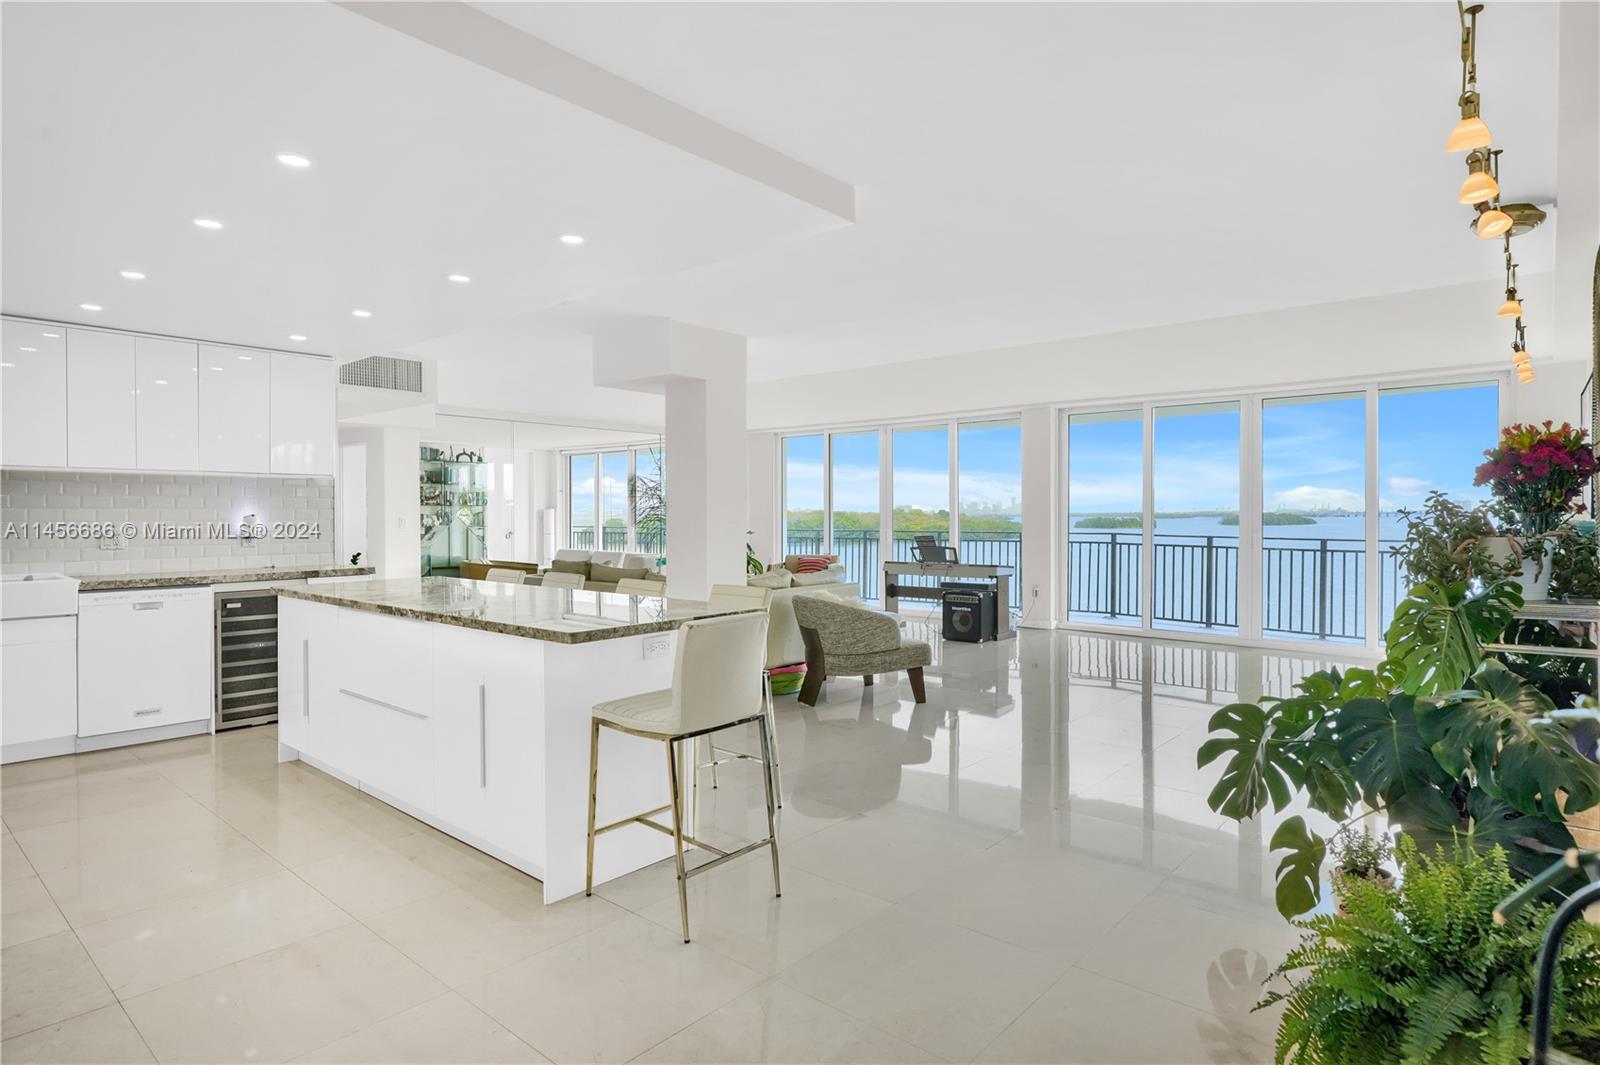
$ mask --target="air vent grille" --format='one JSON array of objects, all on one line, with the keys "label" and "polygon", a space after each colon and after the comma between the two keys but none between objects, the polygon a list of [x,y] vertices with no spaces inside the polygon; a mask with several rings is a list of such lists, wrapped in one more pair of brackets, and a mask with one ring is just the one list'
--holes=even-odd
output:
[{"label": "air vent grille", "polygon": [[377,355],[347,363],[340,367],[340,380],[342,384],[418,393],[423,392],[422,364],[419,360]]}]

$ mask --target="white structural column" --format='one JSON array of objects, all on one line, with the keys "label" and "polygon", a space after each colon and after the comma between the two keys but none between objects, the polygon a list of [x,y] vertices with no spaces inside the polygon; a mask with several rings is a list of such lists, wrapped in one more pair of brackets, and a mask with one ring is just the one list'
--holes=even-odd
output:
[{"label": "white structural column", "polygon": [[1057,595],[1060,583],[1056,546],[1061,518],[1059,416],[1051,407],[1030,407],[1021,411],[1022,557],[1021,626],[1051,628],[1057,616]]},{"label": "white structural column", "polygon": [[669,593],[674,597],[705,599],[714,583],[743,583],[747,521],[748,437],[746,429],[746,338],[664,319],[643,319],[621,323],[596,334],[594,363],[596,385],[662,393],[666,399],[667,508],[667,569]]}]

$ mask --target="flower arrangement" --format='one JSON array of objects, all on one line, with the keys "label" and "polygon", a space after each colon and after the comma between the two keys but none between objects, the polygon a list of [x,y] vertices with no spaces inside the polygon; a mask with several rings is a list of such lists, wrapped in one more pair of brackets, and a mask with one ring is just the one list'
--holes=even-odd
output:
[{"label": "flower arrangement", "polygon": [[1516,518],[1525,533],[1537,536],[1554,531],[1569,513],[1582,513],[1582,504],[1573,505],[1597,465],[1594,453],[1587,441],[1588,431],[1565,423],[1557,428],[1548,420],[1542,426],[1517,424],[1504,428],[1497,446],[1484,452],[1486,460],[1476,469],[1475,485],[1489,485],[1493,493]]}]

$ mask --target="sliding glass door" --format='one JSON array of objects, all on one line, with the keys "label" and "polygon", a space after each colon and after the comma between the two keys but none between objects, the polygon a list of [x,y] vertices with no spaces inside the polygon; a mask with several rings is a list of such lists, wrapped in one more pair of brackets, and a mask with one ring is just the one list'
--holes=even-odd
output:
[{"label": "sliding glass door", "polygon": [[1013,569],[1009,607],[1015,611],[1022,607],[1022,554],[1021,463],[1022,447],[1020,421],[1016,419],[960,422],[957,437],[959,558],[962,562],[1008,566]]},{"label": "sliding glass door", "polygon": [[597,457],[591,453],[568,455],[568,495],[569,541],[572,548],[587,550],[597,549],[595,518],[596,513]]},{"label": "sliding glass door", "polygon": [[783,450],[784,506],[783,554],[817,554],[823,551],[825,540],[824,455],[825,439],[822,434],[785,438]]},{"label": "sliding glass door", "polygon": [[1366,638],[1366,395],[1358,392],[1265,399],[1261,409],[1262,633],[1267,636],[1362,643]]},{"label": "sliding glass door", "polygon": [[1141,574],[1143,553],[1144,419],[1142,408],[1118,411],[1069,415],[1067,423],[1068,453],[1067,471],[1069,504],[1065,533],[1067,544],[1067,615],[1070,620],[1133,626],[1142,626]]},{"label": "sliding glass door", "polygon": [[666,543],[665,453],[662,446],[649,446],[634,449],[634,472],[630,485],[637,551],[657,559],[665,555]]},{"label": "sliding glass door", "polygon": [[1064,419],[1066,523],[1063,547],[1067,621],[1173,632],[1377,645],[1408,583],[1391,554],[1404,532],[1402,509],[1417,510],[1434,491],[1471,506],[1486,498],[1471,482],[1483,450],[1493,445],[1502,419],[1500,384],[1494,380],[1387,388],[1372,386],[1301,395],[1259,395],[1183,404],[1146,403],[1108,412],[1068,412]]},{"label": "sliding glass door", "polygon": [[564,455],[565,471],[567,546],[573,549],[641,553],[659,558],[665,554],[666,491],[664,450],[659,444],[617,450],[573,452]]},{"label": "sliding glass door", "polygon": [[881,567],[879,561],[880,533],[880,433],[875,431],[834,434],[830,435],[829,502],[830,553],[838,555],[849,580],[859,584],[864,598],[877,598]]},{"label": "sliding glass door", "polygon": [[[893,558],[902,561],[913,559],[913,549],[917,536],[932,536],[940,545],[950,542],[950,495],[949,428],[943,425],[936,427],[895,429],[892,434],[893,490],[892,533]],[[927,586],[935,585],[938,578],[913,575],[900,578],[898,583]]]}]

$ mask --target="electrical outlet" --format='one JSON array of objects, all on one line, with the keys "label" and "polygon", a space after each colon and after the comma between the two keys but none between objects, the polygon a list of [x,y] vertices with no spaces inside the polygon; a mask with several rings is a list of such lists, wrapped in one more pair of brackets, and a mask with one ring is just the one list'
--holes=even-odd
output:
[{"label": "electrical outlet", "polygon": [[670,649],[670,640],[664,636],[644,637],[643,644],[643,660],[648,661],[662,659],[668,657]]}]

